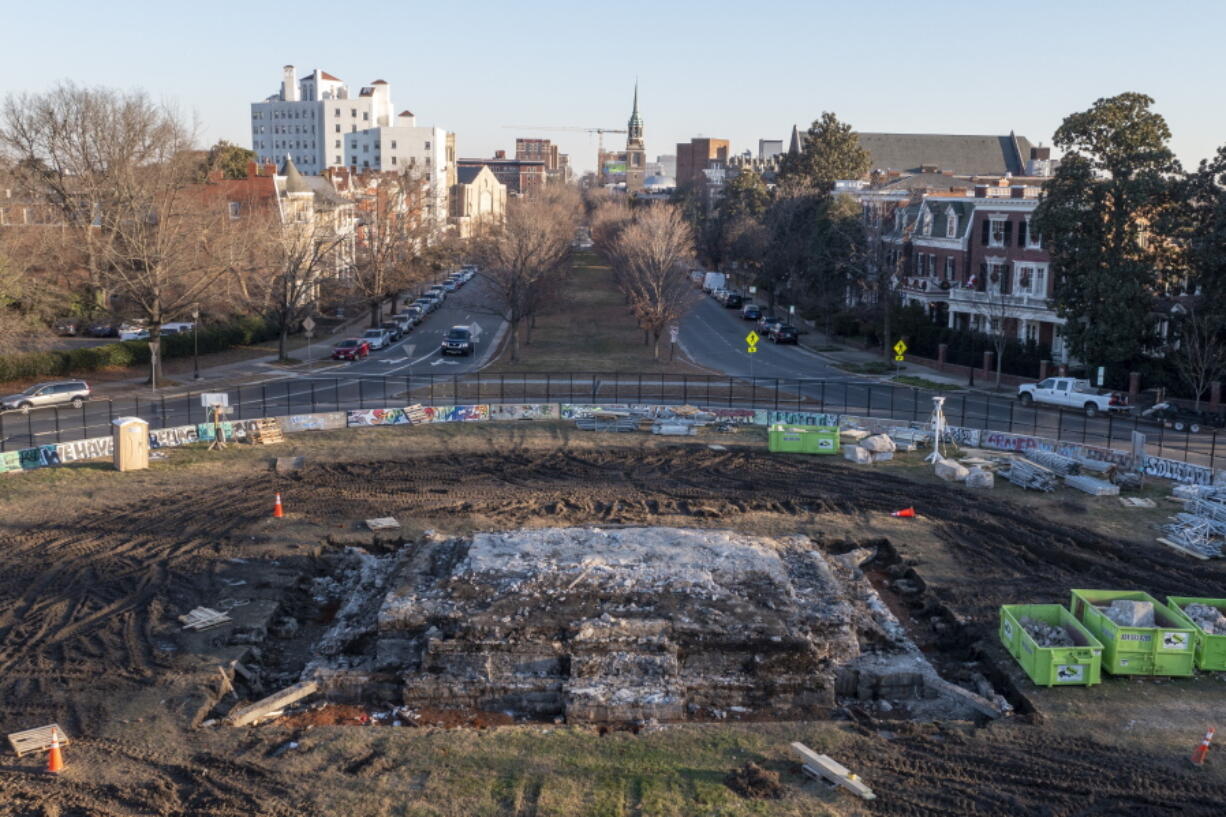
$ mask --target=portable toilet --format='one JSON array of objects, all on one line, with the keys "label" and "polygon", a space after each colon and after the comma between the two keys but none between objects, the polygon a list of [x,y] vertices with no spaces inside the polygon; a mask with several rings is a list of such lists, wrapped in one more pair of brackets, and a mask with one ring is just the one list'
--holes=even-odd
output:
[{"label": "portable toilet", "polygon": [[121,417],[113,420],[113,463],[116,470],[125,471],[147,469],[149,460],[149,443],[148,422],[138,417]]}]

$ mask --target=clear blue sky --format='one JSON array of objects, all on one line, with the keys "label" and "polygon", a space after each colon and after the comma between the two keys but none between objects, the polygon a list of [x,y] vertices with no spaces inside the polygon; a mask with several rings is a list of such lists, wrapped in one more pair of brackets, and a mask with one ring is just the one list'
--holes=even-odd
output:
[{"label": "clear blue sky", "polygon": [[124,0],[96,3],[39,0],[7,15],[0,92],[41,91],[59,80],[144,90],[198,116],[204,143],[223,138],[250,147],[249,104],[277,91],[282,64],[327,70],[357,88],[379,77],[391,83],[394,104],[416,112],[419,122],[454,130],[460,156],[482,156],[513,145],[516,135],[552,137],[582,170],[594,165],[595,139],[584,134],[513,131],[503,125],[625,127],[637,74],[649,156],[674,152],[674,143],[698,135],[729,138],[735,150],[756,149],[758,138],[786,138],[793,123],[806,124],[827,109],[864,131],[1020,134],[1045,144],[1066,113],[1087,108],[1095,99],[1132,89],[1151,95],[1173,130],[1173,148],[1191,166],[1226,142],[1226,47],[1226,0],[1112,1],[1072,0],[1001,4],[975,0],[750,3],[557,0],[328,3],[308,0],[279,4],[222,0],[201,4]]}]

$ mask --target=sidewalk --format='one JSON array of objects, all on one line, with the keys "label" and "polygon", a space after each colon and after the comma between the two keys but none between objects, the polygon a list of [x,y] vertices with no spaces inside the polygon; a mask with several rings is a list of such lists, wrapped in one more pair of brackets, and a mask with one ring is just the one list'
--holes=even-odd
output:
[{"label": "sidewalk", "polygon": [[[950,391],[974,392],[992,396],[1013,396],[1012,388],[1002,386],[1000,390],[992,388],[993,380],[991,374],[985,379],[977,376],[975,386],[968,385],[968,378],[940,371],[930,366],[918,364],[908,359],[899,364],[899,370],[884,374],[855,374],[884,383],[890,383],[899,375],[916,377],[953,387]],[[843,342],[827,340],[825,336],[812,328],[800,338],[799,346],[839,367],[885,362],[877,349],[867,350],[862,347],[849,345]],[[983,387],[977,384],[984,381]],[[837,351],[830,350],[837,346]]]}]

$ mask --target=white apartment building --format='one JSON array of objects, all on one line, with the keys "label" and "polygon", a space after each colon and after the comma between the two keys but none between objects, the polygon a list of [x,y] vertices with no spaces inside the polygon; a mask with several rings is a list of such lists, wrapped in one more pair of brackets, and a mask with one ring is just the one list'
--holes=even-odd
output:
[{"label": "white apartment building", "polygon": [[259,162],[281,165],[288,155],[303,175],[319,175],[329,168],[351,167],[360,172],[417,169],[429,179],[431,200],[428,214],[441,224],[448,218],[448,194],[455,181],[454,134],[436,127],[417,127],[414,115],[408,111],[395,115],[388,82],[377,79],[353,97],[344,81],[319,69],[298,80],[293,65],[284,66],[280,92],[252,105],[252,147]]},{"label": "white apartment building", "polygon": [[441,128],[417,126],[414,115],[407,110],[395,118],[394,124],[359,130],[346,135],[344,141],[346,162],[359,172],[375,171],[390,172],[409,171],[428,179],[430,193],[427,214],[437,222],[445,221],[449,212],[448,196],[450,188],[456,183],[454,135]]}]

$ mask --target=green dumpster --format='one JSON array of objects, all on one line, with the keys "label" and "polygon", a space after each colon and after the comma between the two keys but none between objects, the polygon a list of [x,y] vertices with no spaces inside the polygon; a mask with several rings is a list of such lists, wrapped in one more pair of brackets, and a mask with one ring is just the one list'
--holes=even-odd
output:
[{"label": "green dumpster", "polygon": [[[1071,593],[1070,610],[1103,645],[1103,669],[1114,675],[1190,676],[1194,674],[1195,655],[1194,651],[1195,629],[1176,616],[1173,611],[1145,592],[1073,589]],[[1146,601],[1153,605],[1156,627],[1127,627],[1119,625],[1104,615],[1104,610],[1114,600]]]},{"label": "green dumpster", "polygon": [[[1003,605],[1000,609],[1000,638],[1006,648],[1036,685],[1044,686],[1063,685],[1080,685],[1089,686],[1100,683],[1103,646],[1068,610],[1057,604],[1037,604],[1033,605]],[[1068,647],[1041,647],[1019,621],[1025,616],[1062,629],[1070,635],[1076,646]]]},{"label": "green dumpster", "polygon": [[1167,597],[1168,606],[1179,620],[1194,629],[1196,642],[1195,648],[1196,668],[1208,671],[1226,671],[1226,635],[1213,635],[1205,633],[1182,609],[1187,605],[1197,603],[1214,607],[1226,614],[1226,599],[1195,597]]},{"label": "green dumpster", "polygon": [[840,451],[839,433],[836,427],[824,426],[800,427],[775,424],[768,429],[769,451],[774,452],[819,454],[836,454]]}]

